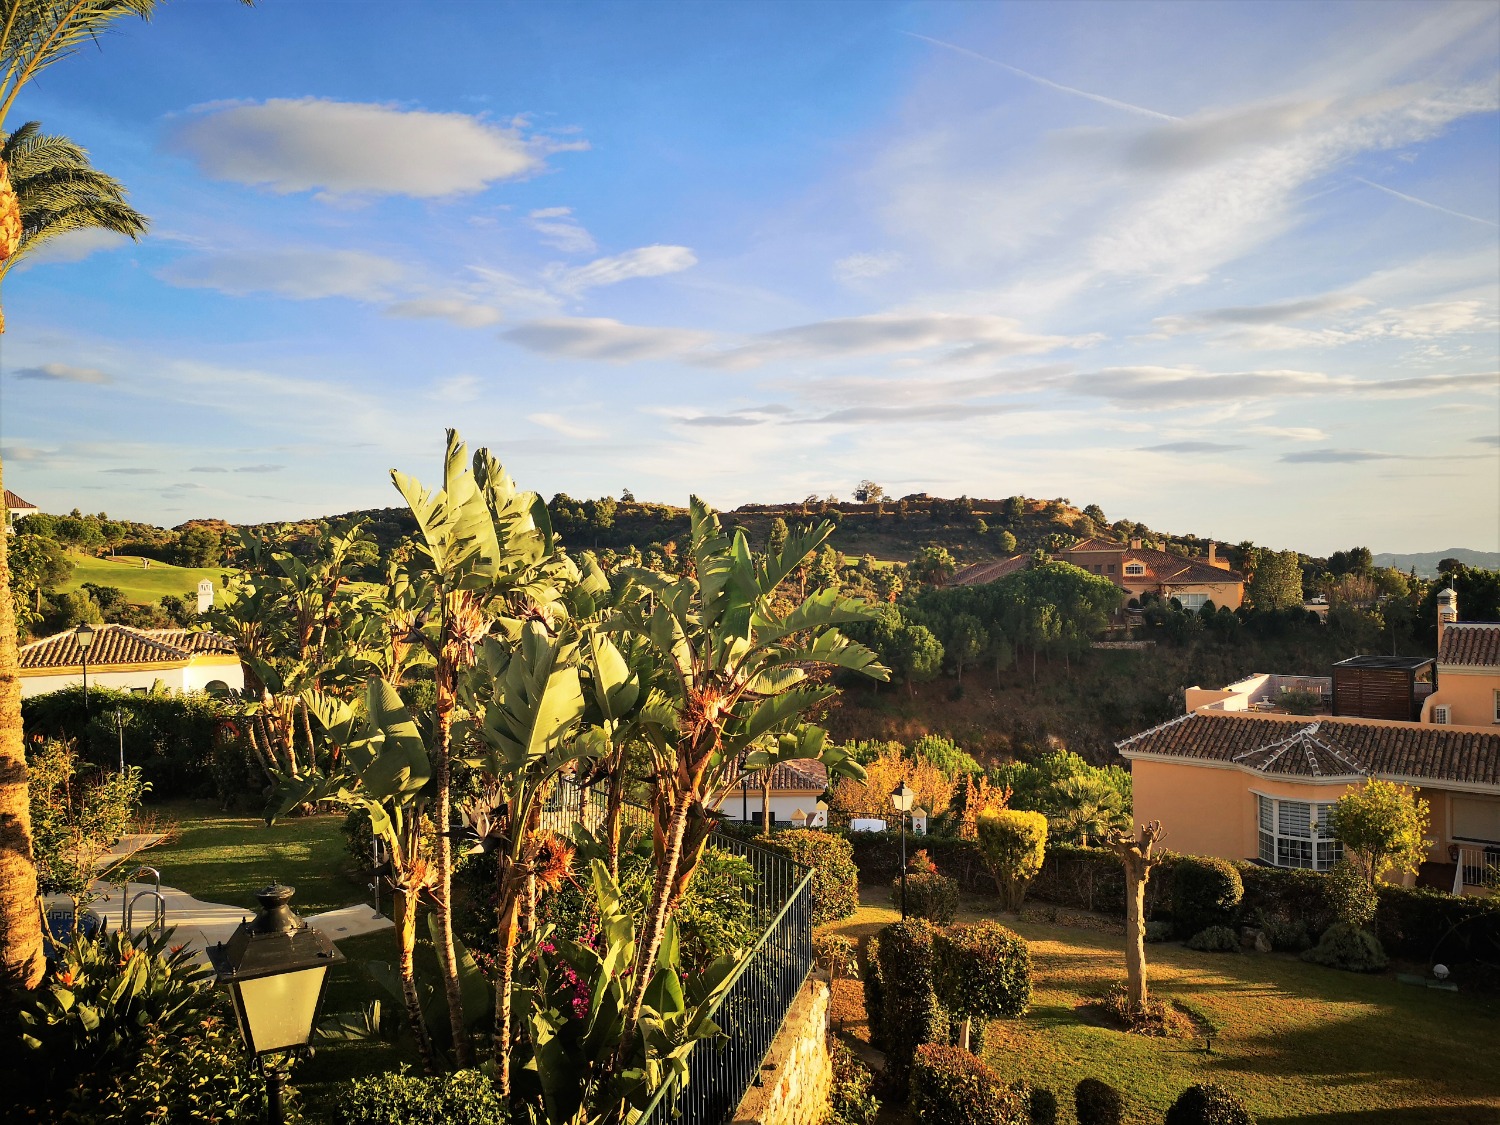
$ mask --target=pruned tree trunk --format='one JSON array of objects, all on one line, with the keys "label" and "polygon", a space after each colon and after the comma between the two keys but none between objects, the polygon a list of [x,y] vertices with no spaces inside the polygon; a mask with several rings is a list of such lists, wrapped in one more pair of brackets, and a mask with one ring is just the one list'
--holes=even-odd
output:
[{"label": "pruned tree trunk", "polygon": [[[41,983],[44,973],[41,921],[30,818],[28,777],[23,743],[17,639],[3,510],[0,506],[0,987],[9,990],[31,990]],[[9,190],[0,164],[0,186]]]},{"label": "pruned tree trunk", "polygon": [[1145,891],[1152,869],[1161,859],[1152,852],[1164,835],[1160,821],[1153,821],[1141,827],[1138,835],[1128,836],[1121,832],[1110,833],[1103,842],[1121,858],[1126,878],[1126,947],[1125,952],[1128,1002],[1132,1010],[1138,1012],[1144,1008],[1148,998],[1147,974],[1145,956]]},{"label": "pruned tree trunk", "polygon": [[414,952],[416,941],[416,893],[408,891],[393,881],[392,908],[398,939],[398,960],[397,969],[408,1019],[424,1069],[430,1075],[437,1073],[436,1062],[415,981]]},{"label": "pruned tree trunk", "polygon": [[618,879],[619,872],[621,821],[624,802],[625,780],[625,756],[623,750],[616,768],[611,774],[606,809],[605,831],[607,854],[607,863],[611,876]]},{"label": "pruned tree trunk", "polygon": [[762,835],[769,836],[771,832],[771,800],[770,767],[764,771],[762,790]]}]

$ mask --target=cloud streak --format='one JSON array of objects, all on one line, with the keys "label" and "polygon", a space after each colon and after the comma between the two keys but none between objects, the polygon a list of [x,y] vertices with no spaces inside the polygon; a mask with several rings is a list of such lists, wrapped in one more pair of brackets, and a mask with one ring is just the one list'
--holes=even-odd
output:
[{"label": "cloud streak", "polygon": [[54,362],[50,362],[37,366],[19,369],[15,374],[15,378],[22,380],[70,383],[92,385],[108,385],[114,382],[113,376],[99,369]]}]

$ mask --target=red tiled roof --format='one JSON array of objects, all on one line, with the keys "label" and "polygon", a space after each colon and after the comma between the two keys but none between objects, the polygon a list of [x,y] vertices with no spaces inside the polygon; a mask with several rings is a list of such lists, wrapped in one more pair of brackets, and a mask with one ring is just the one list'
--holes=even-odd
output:
[{"label": "red tiled roof", "polygon": [[1031,560],[1029,555],[1020,554],[997,562],[976,563],[962,569],[955,574],[950,584],[964,586],[986,584],[1020,571],[1026,569]]},{"label": "red tiled roof", "polygon": [[38,510],[37,506],[23,499],[8,489],[4,489],[4,507],[8,510]]},{"label": "red tiled roof", "polygon": [[1065,554],[1073,552],[1121,552],[1127,550],[1127,544],[1122,542],[1104,539],[1096,537],[1091,537],[1073,545],[1062,552]]},{"label": "red tiled roof", "polygon": [[[812,759],[800,759],[778,763],[770,769],[771,789],[773,793],[780,791],[810,791],[820,793],[828,787],[827,768],[819,761]],[[737,787],[744,776],[753,790],[759,790],[763,785],[762,770],[734,777],[728,787]]]},{"label": "red tiled roof", "polygon": [[1310,722],[1306,719],[1193,712],[1116,744],[1126,757],[1141,754],[1238,765],[1260,773],[1304,779],[1365,776],[1481,784],[1500,788],[1500,733],[1474,732],[1423,724],[1351,722],[1325,718]]},{"label": "red tiled roof", "polygon": [[1479,667],[1500,667],[1500,623],[1456,623],[1445,626],[1443,633],[1443,639],[1437,659],[1440,664]]},{"label": "red tiled roof", "polygon": [[[143,664],[182,664],[201,653],[234,653],[236,648],[229,638],[207,633],[191,633],[185,630],[138,630],[115,624],[96,625],[94,639],[88,651],[89,667],[102,669],[108,666]],[[20,647],[19,662],[21,669],[57,669],[81,667],[83,654],[73,629]]]},{"label": "red tiled roof", "polygon": [[1125,553],[1125,562],[1140,562],[1146,566],[1146,575],[1133,577],[1147,577],[1159,583],[1174,584],[1233,583],[1244,581],[1243,575],[1236,571],[1222,569],[1209,565],[1205,560],[1186,558],[1162,551],[1146,548],[1132,548]]}]

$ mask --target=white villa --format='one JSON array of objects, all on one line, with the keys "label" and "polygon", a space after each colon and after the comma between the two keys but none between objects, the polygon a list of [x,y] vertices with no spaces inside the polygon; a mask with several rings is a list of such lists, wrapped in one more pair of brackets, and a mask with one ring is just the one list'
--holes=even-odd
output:
[{"label": "white villa", "polygon": [[[232,639],[213,633],[174,629],[138,630],[115,624],[93,626],[93,639],[87,650],[88,685],[145,694],[159,684],[169,691],[239,691],[244,689],[243,671]],[[84,653],[74,629],[22,646],[19,652],[21,693],[24,699],[82,683],[84,671]]]}]

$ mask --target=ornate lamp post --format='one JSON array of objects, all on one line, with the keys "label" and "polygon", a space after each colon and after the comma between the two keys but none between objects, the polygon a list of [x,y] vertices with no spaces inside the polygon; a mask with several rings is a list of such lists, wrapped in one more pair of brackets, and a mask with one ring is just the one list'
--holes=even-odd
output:
[{"label": "ornate lamp post", "polygon": [[88,713],[88,690],[87,671],[88,653],[97,632],[88,622],[82,622],[75,628],[74,639],[81,652],[81,656],[83,687],[83,699],[86,717]]},{"label": "ornate lamp post", "polygon": [[909,788],[904,781],[891,793],[892,805],[901,815],[901,888],[900,895],[902,920],[906,921],[906,814],[912,809],[916,796],[915,791]]},{"label": "ornate lamp post", "polygon": [[308,926],[287,906],[295,889],[275,884],[257,893],[260,909],[253,920],[243,921],[228,941],[209,946],[206,951],[219,983],[229,988],[240,1030],[249,1053],[267,1076],[269,1125],[284,1125],[283,1090],[285,1069],[274,1056],[307,1048],[326,987],[329,968],[345,959],[326,935]]}]

